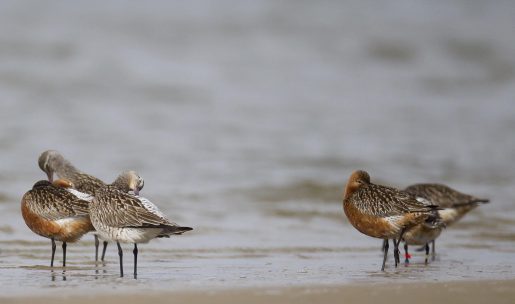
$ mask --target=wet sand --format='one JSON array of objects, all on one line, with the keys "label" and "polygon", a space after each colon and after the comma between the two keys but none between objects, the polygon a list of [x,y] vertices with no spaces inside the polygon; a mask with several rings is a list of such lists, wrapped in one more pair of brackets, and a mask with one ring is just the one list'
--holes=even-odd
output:
[{"label": "wet sand", "polygon": [[487,303],[513,303],[515,299],[515,280],[508,280],[504,281],[474,281],[426,283],[382,284],[371,284],[332,286],[316,286],[289,288],[248,289],[226,290],[206,290],[182,292],[159,292],[142,294],[134,293],[119,293],[113,292],[94,295],[78,295],[60,294],[42,297],[0,297],[0,302],[5,304],[12,303],[68,303],[72,300],[74,304],[99,303],[123,304],[142,303],[188,303],[192,304],[201,303],[245,303],[249,304],[256,303],[293,303],[297,304],[310,303],[378,303],[384,304],[414,302],[419,304],[428,303],[445,303],[451,301],[456,304]]}]

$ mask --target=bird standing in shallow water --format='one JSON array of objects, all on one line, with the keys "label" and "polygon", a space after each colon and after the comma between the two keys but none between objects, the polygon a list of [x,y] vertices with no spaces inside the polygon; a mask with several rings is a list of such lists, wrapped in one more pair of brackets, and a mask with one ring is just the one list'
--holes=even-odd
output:
[{"label": "bird standing in shallow water", "polygon": [[[89,200],[93,198],[88,195],[81,193],[72,193],[76,190],[68,189],[71,185],[70,181],[58,180],[53,184],[46,180],[42,180],[35,183],[32,189],[27,192],[23,197],[21,203],[21,207],[22,215],[28,227],[35,233],[41,236],[51,239],[52,248],[51,267],[53,267],[56,246],[55,241],[61,241],[63,250],[63,267],[66,267],[66,248],[68,242],[74,242],[78,240],[86,233],[94,230],[89,217]],[[82,197],[84,199],[79,199],[77,195]]]},{"label": "bird standing in shallow water", "polygon": [[359,170],[352,173],[346,186],[343,204],[344,211],[349,221],[358,231],[369,236],[385,240],[385,248],[382,266],[381,270],[384,271],[389,245],[388,240],[393,239],[394,247],[395,267],[400,262],[398,246],[404,233],[407,229],[425,221],[429,219],[433,216],[432,210],[436,208],[435,206],[427,206],[421,203],[413,196],[406,192],[392,188],[374,184],[370,182],[370,177],[367,172]]},{"label": "bird standing in shallow water", "polygon": [[415,184],[407,187],[405,191],[412,194],[419,200],[424,200],[429,201],[432,205],[436,205],[442,209],[436,211],[443,225],[432,227],[422,224],[416,226],[410,229],[404,234],[406,262],[409,262],[408,245],[423,245],[426,252],[426,263],[429,252],[429,242],[432,242],[432,259],[435,260],[435,240],[440,234],[443,228],[451,225],[458,221],[467,213],[475,208],[482,203],[488,203],[489,199],[479,198],[466,194],[460,192],[442,184],[424,183],[426,184]]},{"label": "bird standing in shallow water", "polygon": [[134,243],[134,276],[136,279],[137,273],[137,267],[138,243],[146,243],[157,237],[168,237],[171,235],[177,235],[193,229],[189,227],[182,227],[168,220],[164,214],[158,210],[155,205],[145,198],[120,191],[118,185],[125,183],[131,184],[133,180],[139,179],[139,176],[133,171],[122,173],[112,185],[103,187],[96,192],[95,197],[90,206],[90,214],[93,225],[102,238],[107,240],[116,241],[118,247],[118,251],[120,264],[120,274],[123,278],[123,252],[119,243]]},{"label": "bird standing in shallow water", "polygon": [[[38,160],[38,165],[47,175],[49,181],[52,182],[54,173],[60,178],[70,181],[78,191],[94,196],[96,190],[97,190],[107,185],[104,182],[97,178],[81,171],[76,168],[57,151],[53,150],[47,150],[41,154]],[[138,184],[136,185],[130,185],[124,182],[119,183],[120,190],[128,192],[130,188],[137,193],[142,189],[144,184],[143,179],[132,181]],[[95,261],[98,261],[99,240],[97,234],[95,234]],[[102,253],[101,257],[101,261],[104,261],[105,254],[108,242],[104,240]]]}]

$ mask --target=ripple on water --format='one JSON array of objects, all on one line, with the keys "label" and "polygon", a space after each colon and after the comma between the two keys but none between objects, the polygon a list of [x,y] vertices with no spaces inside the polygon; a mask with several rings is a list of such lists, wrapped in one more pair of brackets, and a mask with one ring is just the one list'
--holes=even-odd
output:
[{"label": "ripple on water", "polygon": [[515,233],[511,232],[506,232],[496,231],[498,232],[493,231],[489,231],[487,232],[476,232],[471,236],[474,238],[480,240],[492,240],[506,242],[511,242],[515,241]]},{"label": "ripple on water", "polygon": [[3,193],[5,192],[0,192],[0,203],[5,203],[11,201],[11,200],[8,195],[9,194]]},{"label": "ripple on water", "polygon": [[8,225],[1,225],[0,228],[0,233],[4,233],[9,234],[13,233],[14,231],[13,227],[12,227]]},{"label": "ripple on water", "polygon": [[332,203],[340,201],[342,196],[343,188],[343,184],[326,184],[318,182],[314,180],[305,180],[281,186],[265,185],[254,188],[234,190],[230,192],[240,194],[246,197],[250,197],[252,200],[265,202],[300,201],[330,202]]}]

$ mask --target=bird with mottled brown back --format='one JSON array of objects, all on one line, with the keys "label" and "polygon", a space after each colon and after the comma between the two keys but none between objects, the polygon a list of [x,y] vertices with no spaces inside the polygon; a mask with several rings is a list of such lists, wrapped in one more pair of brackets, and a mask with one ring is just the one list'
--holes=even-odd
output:
[{"label": "bird with mottled brown back", "polygon": [[346,186],[343,204],[344,211],[351,224],[360,232],[369,236],[385,240],[386,249],[383,260],[382,270],[384,270],[388,248],[388,240],[392,239],[394,243],[395,266],[399,261],[399,252],[398,248],[402,235],[407,229],[425,221],[429,218],[433,216],[432,211],[437,207],[429,205],[425,205],[420,202],[412,195],[406,192],[389,187],[378,185],[371,183],[369,174],[361,169],[352,173]]},{"label": "bird with mottled brown back", "polygon": [[63,267],[66,266],[66,248],[68,242],[74,242],[79,239],[86,233],[94,230],[89,217],[89,201],[80,199],[73,193],[68,191],[66,181],[57,181],[53,184],[46,180],[42,180],[35,183],[32,189],[27,192],[23,197],[21,203],[21,211],[25,222],[30,229],[35,233],[41,236],[51,239],[52,247],[52,253],[51,266],[53,266],[54,257],[56,248],[55,241],[59,241],[63,242]]},{"label": "bird with mottled brown back", "polygon": [[147,199],[137,195],[133,195],[120,190],[120,186],[124,184],[130,187],[137,184],[140,178],[135,171],[126,171],[119,176],[113,183],[98,190],[93,201],[90,206],[90,214],[92,222],[98,233],[105,239],[117,242],[120,264],[120,275],[123,276],[123,254],[120,243],[134,243],[134,278],[137,274],[137,261],[138,249],[137,244],[142,243],[146,243],[155,238],[162,237],[168,237],[171,235],[178,235],[191,230],[193,228],[180,226],[172,222],[151,202]]},{"label": "bird with mottled brown back", "polygon": [[488,203],[489,199],[480,198],[460,192],[452,188],[442,184],[432,183],[421,183],[408,186],[405,191],[410,193],[420,199],[426,200],[442,209],[437,211],[439,217],[443,225],[436,227],[429,227],[423,224],[414,227],[407,231],[404,236],[406,257],[406,262],[409,262],[408,258],[407,245],[424,245],[426,253],[426,263],[429,252],[429,242],[432,242],[432,259],[435,260],[435,240],[440,234],[443,228],[451,225],[458,221],[466,214],[477,207],[480,203]]},{"label": "bird with mottled brown back", "polygon": [[[91,175],[85,173],[79,170],[74,166],[57,151],[55,150],[47,150],[41,154],[38,160],[38,165],[47,175],[49,181],[52,182],[54,173],[60,178],[71,182],[77,191],[91,195],[94,195],[96,191],[106,185],[103,181]],[[138,180],[130,181],[134,184],[129,184],[127,180],[119,181],[117,186],[122,191],[127,192],[133,190],[136,194],[143,188],[144,182],[142,178]],[[95,261],[98,261],[99,253],[99,240],[97,234],[95,234]],[[106,248],[108,243],[104,240],[101,258],[102,262],[105,256]]]},{"label": "bird with mottled brown back", "polygon": [[488,203],[490,199],[480,198],[460,192],[446,185],[434,183],[422,183],[418,184],[414,184],[409,186],[404,190],[418,197],[421,197],[430,201],[442,208],[446,208],[470,205],[477,207],[481,203]]}]

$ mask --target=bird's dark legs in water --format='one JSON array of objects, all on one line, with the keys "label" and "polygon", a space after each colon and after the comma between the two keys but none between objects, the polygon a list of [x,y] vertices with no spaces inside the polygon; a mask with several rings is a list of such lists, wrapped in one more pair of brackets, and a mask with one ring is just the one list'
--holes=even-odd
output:
[{"label": "bird's dark legs in water", "polygon": [[402,238],[404,231],[405,230],[402,230],[398,240],[396,241],[394,238],[394,253],[395,263],[395,267],[397,267],[400,262],[400,252],[398,247],[402,239]]},{"label": "bird's dark legs in water", "polygon": [[409,264],[409,256],[410,258],[408,251],[408,244],[406,243],[404,244],[405,258],[405,264]]},{"label": "bird's dark legs in water", "polygon": [[395,268],[400,263],[399,250],[399,244],[398,244],[396,239],[393,239],[393,257],[395,260]]},{"label": "bird's dark legs in water", "polygon": [[51,238],[52,249],[51,262],[51,267],[53,267],[54,259],[55,256],[56,246],[54,238]]},{"label": "bird's dark legs in water", "polygon": [[106,250],[108,243],[109,242],[105,241],[103,243],[103,249],[101,259],[102,263],[104,261]]},{"label": "bird's dark legs in water", "polygon": [[138,277],[137,276],[137,260],[138,250],[136,242],[134,245],[133,255],[134,253],[134,278]]},{"label": "bird's dark legs in water", "polygon": [[385,239],[383,243],[383,246],[384,256],[381,271],[384,271],[386,261],[389,247],[389,243],[388,239]]},{"label": "bird's dark legs in water", "polygon": [[388,241],[389,240],[383,240],[381,251],[384,252],[386,244]]},{"label": "bird's dark legs in water", "polygon": [[432,243],[432,261],[435,261],[435,255],[436,257],[435,250],[435,240],[433,240]]},{"label": "bird's dark legs in water", "polygon": [[425,260],[425,264],[429,263],[428,262],[429,250],[429,243],[426,243],[425,248],[426,255]]},{"label": "bird's dark legs in water", "polygon": [[123,277],[123,252],[119,242],[117,242],[118,250],[119,259],[120,265],[120,277]]},{"label": "bird's dark legs in water", "polygon": [[63,242],[62,246],[63,252],[63,267],[67,266],[66,265],[66,250],[67,246],[66,242]]},{"label": "bird's dark legs in water", "polygon": [[95,261],[98,261],[98,255],[99,243],[99,239],[97,235],[94,235],[95,243]]}]

